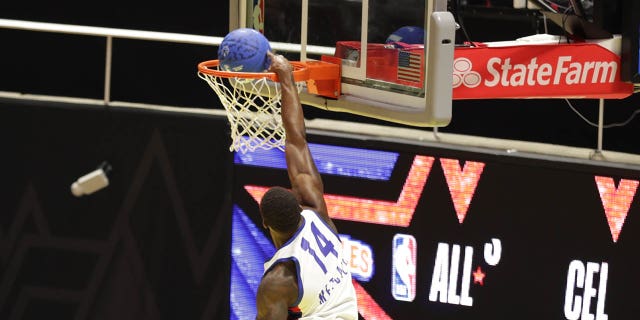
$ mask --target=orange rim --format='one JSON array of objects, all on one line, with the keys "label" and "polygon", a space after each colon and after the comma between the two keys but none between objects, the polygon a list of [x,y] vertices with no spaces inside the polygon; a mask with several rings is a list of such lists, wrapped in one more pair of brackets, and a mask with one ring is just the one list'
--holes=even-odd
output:
[{"label": "orange rim", "polygon": [[[217,68],[219,65],[219,60],[207,60],[209,61],[204,61],[198,64],[198,68],[199,72],[210,75],[226,78],[239,78],[254,79],[267,78],[273,81],[279,81],[278,76],[273,72],[236,72],[220,70]],[[293,75],[296,82],[309,80],[309,71],[305,62],[291,61],[290,63],[293,67]]]}]

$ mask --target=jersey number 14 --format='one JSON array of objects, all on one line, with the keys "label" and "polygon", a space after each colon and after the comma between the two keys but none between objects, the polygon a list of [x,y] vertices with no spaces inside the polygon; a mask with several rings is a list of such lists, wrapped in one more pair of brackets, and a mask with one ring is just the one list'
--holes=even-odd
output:
[{"label": "jersey number 14", "polygon": [[[338,254],[335,248],[334,249],[334,244],[323,235],[313,222],[311,224],[311,230],[314,236],[317,246],[324,259],[330,254],[334,255],[337,259]],[[318,265],[323,271],[326,275],[327,271],[326,266],[321,258],[311,246],[308,240],[303,237],[301,241],[301,248],[311,254]]]}]

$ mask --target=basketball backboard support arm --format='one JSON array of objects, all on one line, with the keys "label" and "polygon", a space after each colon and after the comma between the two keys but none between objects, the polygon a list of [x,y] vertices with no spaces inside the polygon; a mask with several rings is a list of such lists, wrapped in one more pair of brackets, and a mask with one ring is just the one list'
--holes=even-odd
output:
[{"label": "basketball backboard support arm", "polygon": [[229,32],[236,29],[250,27],[262,32],[265,31],[259,26],[255,25],[253,18],[253,14],[255,10],[254,5],[255,0],[229,0]]}]

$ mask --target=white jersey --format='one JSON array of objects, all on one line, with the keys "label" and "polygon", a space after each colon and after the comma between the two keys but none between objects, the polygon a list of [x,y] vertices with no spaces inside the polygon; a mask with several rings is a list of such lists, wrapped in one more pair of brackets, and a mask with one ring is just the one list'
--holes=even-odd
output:
[{"label": "white jersey", "polygon": [[338,236],[313,210],[303,210],[301,214],[304,219],[304,223],[291,239],[282,246],[269,261],[264,264],[266,274],[274,264],[286,261],[294,261],[297,271],[298,285],[299,289],[297,306],[303,314],[301,319],[316,320],[358,320],[357,301],[348,262],[343,255],[342,244]]}]

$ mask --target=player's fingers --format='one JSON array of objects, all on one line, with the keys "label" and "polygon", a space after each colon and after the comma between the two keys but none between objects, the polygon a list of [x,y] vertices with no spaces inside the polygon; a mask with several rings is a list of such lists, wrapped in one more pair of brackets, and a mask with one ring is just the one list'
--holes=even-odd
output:
[{"label": "player's fingers", "polygon": [[273,72],[279,69],[283,69],[284,67],[285,69],[288,64],[287,60],[284,56],[268,51],[267,54],[268,57],[271,61],[270,65],[269,70]]},{"label": "player's fingers", "polygon": [[271,72],[275,72],[277,69],[277,57],[273,52],[269,51],[267,51],[267,58],[269,61],[269,67],[267,71]]}]

